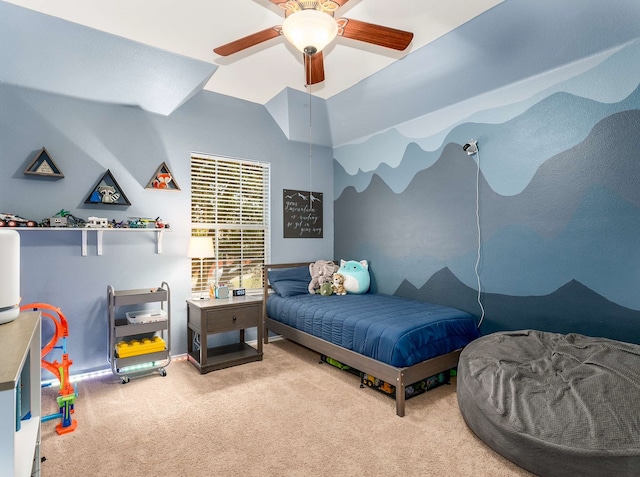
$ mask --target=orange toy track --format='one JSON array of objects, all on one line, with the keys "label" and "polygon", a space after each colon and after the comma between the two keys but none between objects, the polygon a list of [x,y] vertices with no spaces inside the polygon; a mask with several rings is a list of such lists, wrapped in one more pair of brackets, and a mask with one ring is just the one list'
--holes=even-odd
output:
[{"label": "orange toy track", "polygon": [[[43,416],[42,421],[60,417],[61,421],[56,428],[57,434],[65,434],[71,432],[77,428],[77,421],[72,419],[71,415],[74,411],[74,406],[76,394],[73,386],[70,381],[69,368],[73,362],[68,356],[66,348],[66,339],[68,336],[68,324],[66,318],[60,309],[49,304],[41,303],[32,303],[21,306],[20,310],[29,310],[40,311],[41,315],[52,320],[55,326],[55,330],[52,339],[41,349],[41,366],[57,377],[60,384],[59,393],[57,400],[60,412],[49,416]],[[44,357],[57,347],[62,348],[62,364],[55,360],[52,362],[45,360]],[[57,346],[56,345],[61,339],[61,345]]]}]

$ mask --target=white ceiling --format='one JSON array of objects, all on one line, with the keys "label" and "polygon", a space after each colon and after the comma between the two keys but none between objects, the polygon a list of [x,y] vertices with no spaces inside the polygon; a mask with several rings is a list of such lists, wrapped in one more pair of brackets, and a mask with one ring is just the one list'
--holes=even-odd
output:
[{"label": "white ceiling", "polygon": [[[7,2],[151,46],[219,66],[203,89],[261,104],[265,104],[287,87],[305,92],[302,55],[281,37],[228,57],[220,57],[211,50],[216,47],[258,31],[282,23],[284,16],[282,11],[268,0],[3,0]],[[336,12],[336,18],[342,16],[413,32],[413,42],[405,52],[399,52],[339,37],[325,51],[325,68],[326,80],[312,89],[313,95],[327,99],[339,93],[496,5],[503,0],[351,0]]]}]

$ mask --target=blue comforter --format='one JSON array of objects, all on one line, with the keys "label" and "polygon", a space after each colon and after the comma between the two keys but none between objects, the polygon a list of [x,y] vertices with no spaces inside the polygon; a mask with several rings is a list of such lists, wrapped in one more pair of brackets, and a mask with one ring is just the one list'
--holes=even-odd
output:
[{"label": "blue comforter", "polygon": [[480,335],[474,320],[470,314],[457,309],[389,295],[375,294],[354,294],[325,296],[306,294],[284,297],[274,294],[267,299],[267,312],[269,317],[282,323],[350,350],[396,367],[406,367],[465,346]]}]

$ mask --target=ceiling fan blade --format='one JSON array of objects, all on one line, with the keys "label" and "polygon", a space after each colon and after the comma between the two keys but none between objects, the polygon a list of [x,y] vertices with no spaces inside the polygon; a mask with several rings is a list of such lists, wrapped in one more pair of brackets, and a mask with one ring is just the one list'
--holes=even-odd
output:
[{"label": "ceiling fan blade", "polygon": [[324,81],[325,80],[323,55],[322,50],[312,55],[308,55],[304,54],[304,64],[306,75],[306,84],[309,85],[316,84]]},{"label": "ceiling fan blade", "polygon": [[216,48],[213,51],[219,55],[226,56],[233,54],[281,35],[281,26],[272,27],[247,36],[234,41]]},{"label": "ceiling fan blade", "polygon": [[383,26],[346,18],[341,18],[337,20],[339,28],[338,35],[348,38],[397,50],[402,50],[406,49],[413,39],[413,33]]}]

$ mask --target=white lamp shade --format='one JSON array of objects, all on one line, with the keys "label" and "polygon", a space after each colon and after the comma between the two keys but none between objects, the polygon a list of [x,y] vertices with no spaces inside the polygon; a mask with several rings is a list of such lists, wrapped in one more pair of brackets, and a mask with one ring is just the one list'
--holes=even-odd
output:
[{"label": "white lamp shade", "polygon": [[282,27],[282,31],[287,40],[293,44],[299,51],[305,52],[306,47],[311,47],[317,52],[322,51],[336,36],[338,32],[338,26],[334,18],[328,14],[317,10],[308,9],[296,12],[288,16],[283,23]]},{"label": "white lamp shade", "polygon": [[20,289],[20,237],[18,232],[13,230],[0,230],[0,273],[0,324],[6,323],[13,320],[19,315]]},{"label": "white lamp shade", "polygon": [[190,240],[188,252],[188,257],[202,259],[207,258],[211,258],[215,257],[215,252],[213,244],[212,237],[200,236],[192,236]]}]

